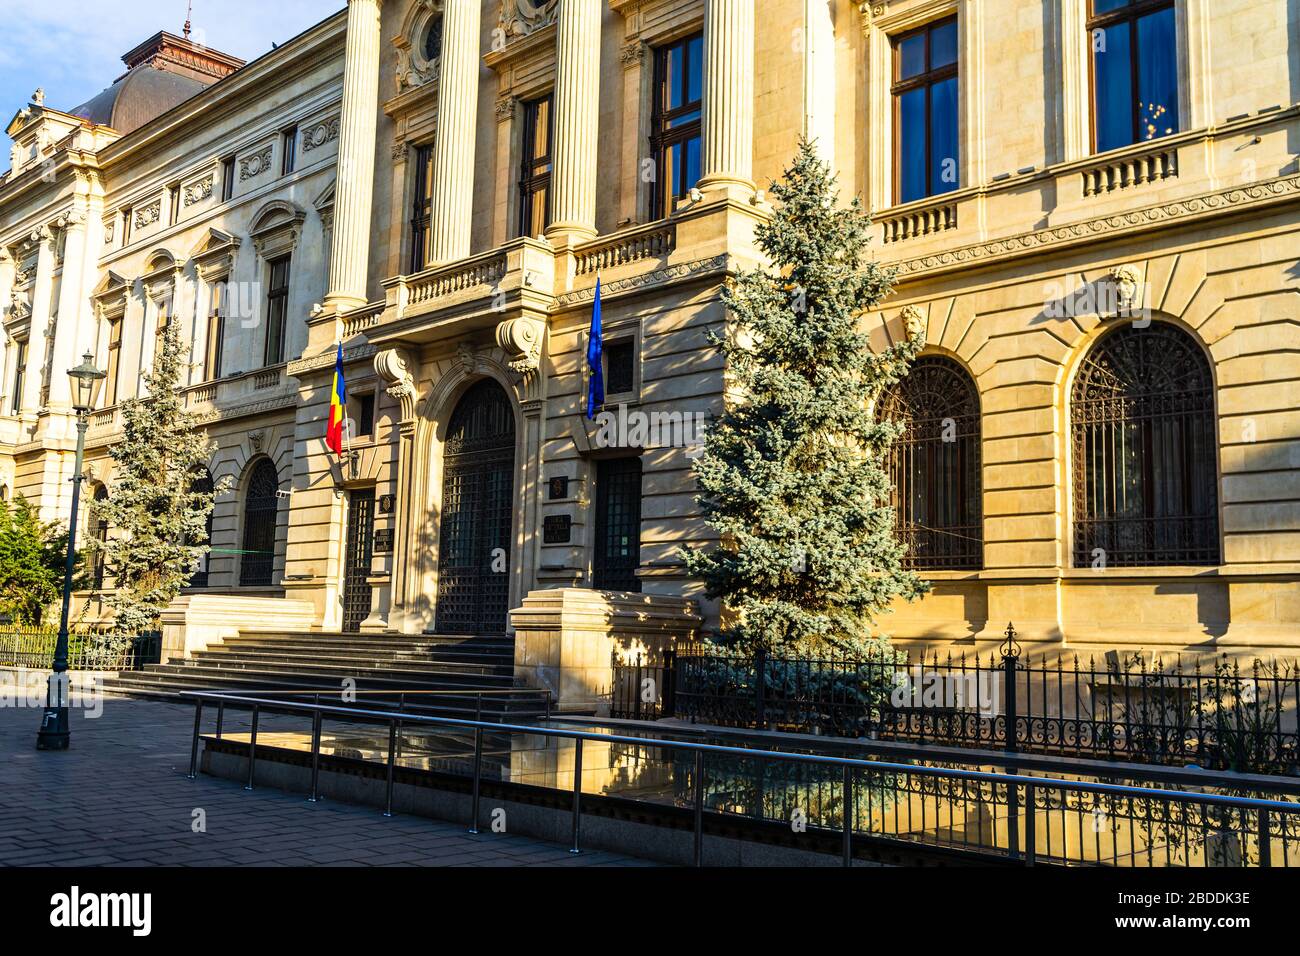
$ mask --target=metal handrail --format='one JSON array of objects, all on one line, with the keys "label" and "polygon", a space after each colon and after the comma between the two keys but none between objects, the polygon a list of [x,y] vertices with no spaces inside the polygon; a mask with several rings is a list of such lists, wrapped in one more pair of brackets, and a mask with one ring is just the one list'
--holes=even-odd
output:
[{"label": "metal handrail", "polygon": [[[1275,812],[1283,815],[1300,813],[1300,805],[1274,800],[1172,790],[1154,790],[1117,784],[1025,776],[1015,773],[936,767],[817,754],[797,753],[641,737],[443,717],[279,701],[266,708],[268,701],[244,696],[188,690],[178,696],[195,699],[195,718],[189,779],[197,778],[197,754],[204,700],[248,705],[254,714],[249,744],[248,790],[252,789],[259,709],[309,713],[313,715],[312,800],[318,799],[320,722],[326,713],[348,719],[367,718],[390,724],[387,776],[386,815],[391,815],[396,726],[402,723],[421,723],[475,730],[474,799],[472,828],[477,828],[483,730],[575,740],[573,811],[573,853],[577,853],[581,807],[582,741],[666,747],[695,753],[695,865],[702,865],[702,800],[703,756],[709,754],[839,767],[845,769],[845,784],[851,787],[851,771],[856,768],[877,773],[892,772],[1025,788],[1026,849],[1020,854],[1011,840],[1007,858],[1035,865],[1033,837],[1034,793],[1038,787],[1143,799],[1159,798],[1172,803],[1213,805],[1260,812],[1260,833],[1268,834],[1267,814]],[[851,790],[846,793],[843,834],[844,866],[852,866]],[[1267,841],[1261,840],[1261,866],[1271,866]]]}]

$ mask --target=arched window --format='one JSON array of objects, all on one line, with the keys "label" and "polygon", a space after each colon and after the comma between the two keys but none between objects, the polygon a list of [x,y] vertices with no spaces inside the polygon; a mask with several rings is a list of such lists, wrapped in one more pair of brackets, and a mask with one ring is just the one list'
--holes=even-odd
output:
[{"label": "arched window", "polygon": [[1076,567],[1114,567],[1217,564],[1219,560],[1213,384],[1206,356],[1188,334],[1168,323],[1155,323],[1143,329],[1126,323],[1098,339],[1077,373],[1071,393],[1070,417],[1073,460],[1074,525],[1073,562]]},{"label": "arched window", "polygon": [[[190,489],[191,493],[207,495],[210,499],[214,493],[214,484],[209,470],[205,467],[200,469],[191,484]],[[209,583],[209,567],[210,553],[204,553],[201,557],[196,570],[191,577],[188,586],[196,588],[206,588]],[[197,543],[211,544],[213,528],[214,509],[209,511],[206,524],[204,541]]]},{"label": "arched window", "polygon": [[[105,569],[105,553],[101,548],[107,543],[109,526],[107,519],[98,514],[92,508],[91,536],[101,547],[94,552],[91,561],[92,590],[100,590],[104,587]],[[93,502],[98,503],[108,501],[109,495],[106,486],[99,484],[94,491]]]},{"label": "arched window", "polygon": [[274,465],[269,458],[260,458],[253,467],[245,493],[243,524],[243,539],[240,584],[244,586],[266,586],[272,583],[276,535],[278,476]]},{"label": "arched window", "polygon": [[882,396],[879,419],[905,424],[905,432],[892,447],[889,468],[898,535],[907,547],[903,566],[915,569],[972,569],[982,567],[981,434],[978,394],[971,378],[956,362],[941,356],[921,356],[906,377]]}]

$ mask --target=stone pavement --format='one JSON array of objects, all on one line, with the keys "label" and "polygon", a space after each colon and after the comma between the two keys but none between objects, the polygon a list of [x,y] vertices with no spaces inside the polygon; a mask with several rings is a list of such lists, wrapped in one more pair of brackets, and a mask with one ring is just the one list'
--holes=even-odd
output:
[{"label": "stone pavement", "polygon": [[[247,793],[239,783],[200,775],[196,781],[187,780],[193,708],[158,702],[105,698],[101,717],[90,720],[82,707],[71,710],[72,749],[66,752],[38,752],[34,746],[41,711],[30,707],[0,706],[0,865],[123,866],[167,865],[196,866],[531,866],[650,865],[643,861],[598,850],[572,856],[565,847],[511,834],[468,834],[463,825],[410,816],[383,817],[377,809],[328,801],[309,803],[302,795],[264,788]],[[195,820],[204,819],[206,832],[194,832]]]}]

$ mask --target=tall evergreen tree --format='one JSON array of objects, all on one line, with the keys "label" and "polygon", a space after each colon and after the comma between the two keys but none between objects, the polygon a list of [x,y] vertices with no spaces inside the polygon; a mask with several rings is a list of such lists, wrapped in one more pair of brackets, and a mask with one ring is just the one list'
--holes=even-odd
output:
[{"label": "tall evergreen tree", "polygon": [[195,483],[215,447],[192,414],[185,409],[179,389],[184,351],[176,322],[171,322],[161,336],[151,372],[145,375],[145,396],[122,402],[123,438],[109,449],[116,466],[116,480],[109,498],[91,503],[92,518],[106,521],[113,531],[105,543],[91,542],[91,550],[104,550],[106,574],[115,586],[108,599],[116,615],[116,631],[125,636],[158,627],[161,611],[175,598],[197,568],[201,556],[208,551],[206,524],[214,502],[214,493],[197,490]]},{"label": "tall evergreen tree", "polygon": [[927,587],[900,564],[904,546],[896,539],[885,456],[902,427],[875,420],[870,405],[883,389],[900,380],[922,345],[922,329],[909,326],[906,339],[874,353],[863,329],[863,314],[888,295],[894,273],[866,259],[869,221],[856,197],[846,208],[838,205],[835,181],[810,144],[804,141],[793,164],[771,189],[775,215],[757,230],[756,241],[773,266],[743,273],[723,294],[729,318],[726,335],[711,337],[726,357],[729,393],[726,409],[710,428],[695,467],[703,513],[722,538],[717,548],[682,552],[688,572],[704,581],[708,595],[726,602],[721,641],[740,650],[863,655],[884,649],[873,622],[895,598],[915,599]]},{"label": "tall evergreen tree", "polygon": [[67,531],[59,522],[42,522],[37,511],[24,496],[19,495],[12,503],[0,501],[0,612],[16,623],[22,625],[41,624],[44,610],[61,599]]}]

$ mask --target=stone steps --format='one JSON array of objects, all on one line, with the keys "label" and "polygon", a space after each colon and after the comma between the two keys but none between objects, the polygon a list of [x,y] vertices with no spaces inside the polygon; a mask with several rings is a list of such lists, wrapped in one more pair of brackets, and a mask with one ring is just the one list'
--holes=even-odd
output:
[{"label": "stone steps", "polygon": [[245,631],[186,659],[150,665],[139,671],[124,672],[104,683],[107,691],[156,698],[174,698],[179,692],[201,690],[268,695],[274,692],[297,699],[316,692],[336,698],[349,678],[359,692],[357,707],[391,708],[404,698],[407,711],[465,718],[481,713],[488,719],[528,720],[545,712],[541,697],[521,689],[518,694],[485,693],[477,700],[476,693],[510,691],[515,687],[512,639],[493,636],[484,638],[436,635],[365,635],[316,632]]}]

